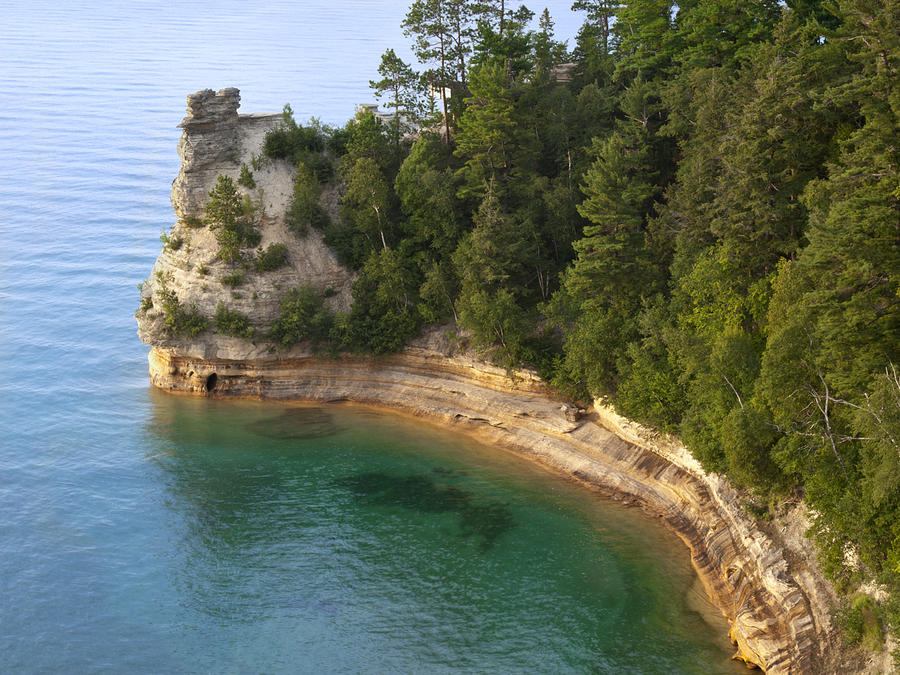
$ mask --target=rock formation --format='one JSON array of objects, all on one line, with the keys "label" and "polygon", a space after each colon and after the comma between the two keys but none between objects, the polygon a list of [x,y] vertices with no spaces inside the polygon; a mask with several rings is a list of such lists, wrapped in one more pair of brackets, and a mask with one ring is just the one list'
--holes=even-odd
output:
[{"label": "rock formation", "polygon": [[[313,229],[302,239],[289,231],[283,220],[291,198],[294,168],[285,162],[266,160],[260,156],[266,132],[282,124],[282,114],[238,115],[239,90],[230,88],[218,91],[206,90],[187,96],[187,115],[179,126],[183,131],[177,148],[183,164],[172,186],[171,201],[178,220],[169,236],[183,241],[177,248],[165,246],[142,289],[142,299],[152,301],[162,277],[184,305],[212,318],[219,304],[247,316],[252,327],[264,332],[279,312],[279,303],[286,291],[304,283],[333,293],[328,302],[336,310],[350,307],[353,273],[342,266],[323,240],[322,234]],[[238,180],[242,165],[252,166],[256,187],[240,189],[257,206],[262,248],[277,242],[288,246],[288,266],[261,274],[219,261],[214,233],[207,227],[199,227],[210,192],[220,174]],[[211,358],[256,358],[267,354],[270,345],[228,338],[208,332],[194,338],[167,335],[158,306],[137,314],[140,338],[149,344],[176,348],[180,353]],[[246,282],[234,288],[221,283],[225,277],[237,272],[243,274]],[[334,196],[326,192],[323,201]]]},{"label": "rock formation", "polygon": [[[661,519],[686,542],[698,574],[714,602],[729,619],[738,657],[771,673],[818,673],[843,671],[827,614],[806,577],[794,577],[781,550],[739,508],[737,495],[721,477],[707,475],[683,448],[663,445],[598,403],[591,412],[572,409],[553,399],[533,372],[508,373],[459,350],[437,330],[421,338],[400,354],[379,358],[321,359],[301,346],[287,351],[206,331],[191,339],[166,336],[157,310],[138,311],[139,335],[152,347],[149,357],[151,382],[161,389],[194,395],[331,402],[350,401],[385,407],[445,423],[558,470],[604,494],[640,506]],[[211,317],[218,302],[225,302],[250,316],[252,324],[262,330],[277,314],[280,295],[300,282],[334,289],[337,306],[349,306],[352,274],[340,266],[315,231],[302,240],[286,230],[282,218],[290,191],[291,167],[271,162],[255,174],[264,208],[263,241],[290,242],[291,269],[250,277],[236,295],[214,279],[225,270],[215,259],[215,242],[207,229],[176,228],[190,238],[190,244],[175,251],[163,250],[142,296],[153,300],[156,273],[169,274],[180,301]],[[238,116],[238,90],[226,89],[217,93],[207,90],[190,96],[179,149],[184,164],[171,192],[176,214],[182,218],[201,215],[207,194],[220,172],[236,178],[241,166],[258,152],[265,131],[278,124],[278,116]],[[202,264],[211,270],[205,276],[197,270]]]}]

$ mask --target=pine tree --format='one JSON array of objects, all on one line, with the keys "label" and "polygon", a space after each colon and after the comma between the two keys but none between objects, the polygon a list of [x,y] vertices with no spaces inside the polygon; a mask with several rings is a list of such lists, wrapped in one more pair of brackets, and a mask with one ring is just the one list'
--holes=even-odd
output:
[{"label": "pine tree", "polygon": [[416,127],[423,108],[420,77],[413,71],[411,67],[396,55],[393,49],[389,49],[384,52],[378,72],[383,78],[378,81],[370,81],[370,86],[375,92],[376,97],[389,96],[389,105],[394,111],[389,124],[396,152],[399,156],[400,141],[403,134]]}]

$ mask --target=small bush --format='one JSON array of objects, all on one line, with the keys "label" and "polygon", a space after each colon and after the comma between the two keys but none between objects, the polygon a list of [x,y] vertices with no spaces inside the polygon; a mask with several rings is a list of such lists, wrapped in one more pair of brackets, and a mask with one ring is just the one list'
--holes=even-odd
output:
[{"label": "small bush", "polygon": [[198,229],[204,227],[204,221],[200,217],[193,215],[187,215],[182,218],[181,221],[183,223],[188,227],[194,229]]},{"label": "small bush", "polygon": [[174,233],[163,230],[159,238],[163,245],[164,249],[172,251],[176,251],[180,249],[185,242],[184,238]]},{"label": "small bush", "polygon": [[207,319],[193,306],[187,308],[179,301],[175,292],[168,285],[172,279],[171,275],[166,275],[161,272],[157,272],[157,286],[154,293],[159,301],[163,313],[166,332],[171,335],[186,335],[193,338],[207,328]]},{"label": "small bush", "polygon": [[883,629],[878,606],[872,598],[862,594],[858,594],[845,605],[839,613],[838,620],[847,642],[851,644],[861,644],[865,648],[871,651],[880,650],[883,639]]},{"label": "small bush", "polygon": [[304,163],[299,163],[294,178],[292,200],[285,215],[286,223],[293,233],[301,237],[306,235],[310,225],[318,229],[324,229],[328,224],[328,217],[319,204],[321,189],[318,181],[313,171]]},{"label": "small bush", "polygon": [[256,188],[256,183],[252,173],[246,164],[242,164],[238,184],[248,189]]},{"label": "small bush", "polygon": [[234,288],[243,284],[245,280],[245,274],[241,271],[235,271],[220,278],[221,283],[226,286]]},{"label": "small bush", "polygon": [[140,305],[139,310],[140,313],[144,313],[148,311],[153,308],[153,303],[151,298],[143,298]]},{"label": "small bush", "polygon": [[263,154],[269,158],[278,159],[287,159],[295,163],[300,155],[311,152],[322,152],[326,145],[326,139],[321,126],[312,120],[309,126],[305,127],[296,123],[293,117],[293,113],[289,104],[284,107],[282,124],[266,134],[263,146]]},{"label": "small bush", "polygon": [[248,247],[258,246],[261,237],[256,228],[256,209],[248,195],[242,201],[232,179],[223,175],[219,175],[216,184],[209,194],[210,198],[206,205],[207,221],[215,233],[219,248],[218,257],[225,262],[238,262],[241,258],[241,249]]},{"label": "small bush", "polygon": [[245,339],[252,339],[255,333],[254,329],[250,325],[247,316],[236,310],[227,309],[221,301],[217,306],[214,319],[216,331],[222,334]]},{"label": "small bush", "polygon": [[281,315],[273,324],[270,331],[270,339],[283,347],[289,347],[300,342],[309,341],[315,346],[328,339],[335,320],[334,313],[324,304],[324,296],[319,290],[309,286],[302,286],[287,294],[281,301]]},{"label": "small bush", "polygon": [[197,273],[202,276],[207,276],[210,272],[209,268],[206,264],[202,264],[197,267]]},{"label": "small bush", "polygon": [[253,263],[254,269],[258,272],[265,272],[275,270],[285,266],[288,262],[288,250],[286,245],[282,243],[271,243],[265,250],[259,249],[256,258]]}]

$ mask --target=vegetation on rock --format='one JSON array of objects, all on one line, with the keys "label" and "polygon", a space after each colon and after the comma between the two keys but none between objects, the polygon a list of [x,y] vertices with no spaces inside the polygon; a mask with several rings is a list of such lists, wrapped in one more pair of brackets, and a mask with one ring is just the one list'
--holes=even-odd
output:
[{"label": "vegetation on rock", "polygon": [[315,174],[302,160],[297,166],[293,182],[292,198],[285,216],[286,224],[293,233],[301,237],[306,236],[309,226],[319,229],[325,228],[328,223],[328,217],[320,205],[321,187],[318,179]]},{"label": "vegetation on rock", "polygon": [[[900,1],[774,2],[580,0],[572,6],[586,17],[572,50],[556,41],[547,12],[535,32],[527,29],[530,12],[516,3],[415,0],[403,25],[425,70],[419,75],[388,50],[372,87],[389,99],[394,121],[414,121],[420,131],[413,137],[363,111],[341,131],[291,125],[267,142],[266,153],[296,162],[332,151],[342,184],[341,219],[324,227],[326,240],[358,273],[353,310],[315,335],[337,346],[381,352],[399,348],[426,321],[455,321],[506,363],[530,363],[562,391],[583,400],[606,394],[625,415],[680,435],[701,463],[773,503],[786,496],[802,495],[815,510],[813,531],[831,575],[849,589],[861,573],[852,560],[892,591],[880,606],[854,602],[848,632],[900,629],[900,378],[900,147]],[[426,105],[422,82],[440,91],[440,106]],[[318,306],[308,298],[301,315],[317,316]]]},{"label": "vegetation on rock", "polygon": [[265,249],[258,249],[257,254],[253,262],[253,267],[256,272],[264,272],[271,271],[282,268],[289,263],[288,249],[286,245],[282,243],[272,243]]},{"label": "vegetation on rock", "polygon": [[157,272],[154,296],[163,315],[165,330],[169,335],[195,337],[206,329],[208,325],[206,317],[199,313],[195,307],[187,307],[179,301],[176,293],[170,286],[173,275]]},{"label": "vegetation on rock", "polygon": [[232,264],[241,261],[243,249],[257,245],[261,239],[256,226],[254,208],[249,198],[242,200],[232,179],[224,175],[219,175],[215,185],[209,193],[209,200],[206,205],[206,221],[215,233],[219,249],[218,258]]},{"label": "vegetation on rock", "polygon": [[216,331],[221,334],[246,339],[252,339],[256,333],[250,325],[247,316],[236,310],[228,309],[221,301],[217,305],[214,317],[214,323]]},{"label": "vegetation on rock", "polygon": [[[514,1],[414,0],[403,24],[424,71],[417,73],[388,49],[371,86],[390,103],[388,125],[364,109],[342,129],[296,124],[287,105],[282,126],[267,135],[262,154],[298,167],[286,221],[297,235],[314,226],[356,276],[350,313],[334,315],[320,292],[304,287],[287,294],[268,337],[283,348],[301,342],[375,353],[397,350],[427,322],[454,321],[503,363],[532,365],[559,390],[583,401],[607,395],[624,415],[678,435],[708,470],[722,472],[769,504],[800,495],[814,510],[813,532],[829,573],[849,594],[865,574],[891,591],[883,603],[854,599],[844,621],[849,637],[874,644],[883,629],[900,630],[900,207],[900,0],[750,1],[577,0],[572,7],[586,18],[572,48],[554,39],[552,18],[545,11],[535,31],[527,28],[532,13]],[[206,209],[224,260],[235,265],[257,236],[231,180],[220,176]],[[337,181],[339,218],[324,218],[321,183]],[[174,326],[186,323],[162,285],[156,292]],[[261,272],[279,258],[271,245],[255,262]],[[438,91],[439,105],[424,92]]]},{"label": "vegetation on rock", "polygon": [[335,317],[325,304],[325,297],[321,291],[308,286],[301,286],[287,293],[280,303],[281,312],[279,317],[272,325],[269,336],[272,341],[283,347],[289,347],[301,342],[310,342],[314,347],[328,340],[335,324]]}]

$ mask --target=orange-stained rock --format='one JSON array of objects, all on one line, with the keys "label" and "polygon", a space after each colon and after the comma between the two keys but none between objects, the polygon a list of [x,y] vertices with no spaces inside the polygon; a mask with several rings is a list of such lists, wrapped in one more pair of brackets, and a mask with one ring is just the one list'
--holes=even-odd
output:
[{"label": "orange-stained rock", "polygon": [[550,397],[541,381],[531,372],[513,374],[464,355],[451,356],[419,345],[396,355],[374,359],[346,357],[331,361],[310,355],[246,360],[208,359],[179,355],[175,350],[155,347],[149,355],[151,383],[168,391],[207,396],[329,402],[349,401],[383,407],[446,424],[512,451],[568,475],[602,493],[639,506],[660,517],[688,546],[694,567],[713,602],[731,622],[730,637],[737,647],[737,657],[770,673],[818,673],[841,672],[830,626],[817,623],[802,585],[792,578],[781,552],[737,506],[737,495],[721,477],[706,474],[683,448],[658,447],[640,435],[639,429],[600,404],[573,422],[561,402]]}]

